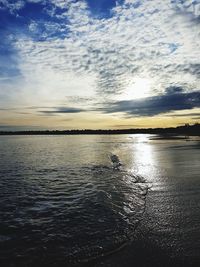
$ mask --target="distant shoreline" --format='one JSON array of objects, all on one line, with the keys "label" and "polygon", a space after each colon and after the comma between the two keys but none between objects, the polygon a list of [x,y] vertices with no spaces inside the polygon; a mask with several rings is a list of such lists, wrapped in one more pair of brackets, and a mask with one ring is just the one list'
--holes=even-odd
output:
[{"label": "distant shoreline", "polygon": [[0,131],[0,135],[100,135],[131,134],[151,134],[172,135],[183,135],[200,136],[200,124],[196,124],[192,125],[187,125],[175,127],[163,128],[157,128],[135,129],[130,129],[102,130],[92,130],[88,129],[82,130],[45,130],[37,131],[39,130],[33,131]]}]

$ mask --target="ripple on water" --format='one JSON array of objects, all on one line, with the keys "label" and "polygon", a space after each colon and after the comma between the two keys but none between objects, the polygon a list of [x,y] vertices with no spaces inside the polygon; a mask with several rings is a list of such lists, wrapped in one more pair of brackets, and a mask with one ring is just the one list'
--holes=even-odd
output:
[{"label": "ripple on water", "polygon": [[[115,171],[112,167],[103,165],[94,165],[73,169],[67,168],[60,171],[53,169],[49,171],[45,169],[35,173],[34,168],[28,178],[19,179],[21,175],[5,177],[0,181],[3,187],[0,210],[1,223],[0,242],[4,243],[7,253],[12,253],[11,261],[17,258],[21,258],[30,266],[37,262],[33,255],[42,255],[44,262],[44,267],[50,260],[74,263],[83,262],[112,252],[118,249],[132,239],[136,226],[141,219],[145,208],[145,199],[148,189],[143,178],[123,169]],[[33,262],[30,262],[30,255]]]}]

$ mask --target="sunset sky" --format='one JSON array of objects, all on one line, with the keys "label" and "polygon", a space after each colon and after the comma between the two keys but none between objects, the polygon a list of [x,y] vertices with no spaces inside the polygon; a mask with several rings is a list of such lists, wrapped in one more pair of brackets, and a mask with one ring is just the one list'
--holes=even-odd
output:
[{"label": "sunset sky", "polygon": [[200,0],[194,0],[102,0],[0,0],[0,130],[65,129],[104,129],[158,127],[176,126],[186,123],[200,122]]}]

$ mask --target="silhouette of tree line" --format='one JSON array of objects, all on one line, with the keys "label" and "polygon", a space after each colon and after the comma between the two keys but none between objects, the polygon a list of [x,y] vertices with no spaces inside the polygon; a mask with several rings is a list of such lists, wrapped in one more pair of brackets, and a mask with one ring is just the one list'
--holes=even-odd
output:
[{"label": "silhouette of tree line", "polygon": [[182,135],[199,135],[200,137],[200,123],[196,123],[192,125],[186,124],[182,126],[163,128],[148,128],[142,129],[144,128],[128,129],[122,129],[110,130],[112,129],[104,130],[99,129],[95,130],[88,129],[80,130],[41,130],[21,131],[0,131],[0,135],[81,135],[85,134],[87,135],[92,134],[90,135],[97,134],[107,134],[105,135],[114,134],[161,134]]}]

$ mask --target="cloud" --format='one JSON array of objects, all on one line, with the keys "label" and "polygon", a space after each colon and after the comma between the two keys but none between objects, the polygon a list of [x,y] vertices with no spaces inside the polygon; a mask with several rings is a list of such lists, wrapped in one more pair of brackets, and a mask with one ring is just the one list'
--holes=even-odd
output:
[{"label": "cloud", "polygon": [[12,36],[7,36],[7,34],[6,30],[0,28],[0,37],[1,35],[0,42],[0,82],[3,83],[10,82],[11,77],[12,78],[15,78],[20,75],[20,69],[18,68],[17,55],[16,57],[17,52],[15,48],[12,46],[13,38]]},{"label": "cloud", "polygon": [[49,115],[64,114],[69,113],[67,114],[74,113],[79,113],[84,112],[84,110],[79,108],[69,107],[57,107],[59,108],[55,108],[52,110],[40,110],[39,112],[43,114]]},{"label": "cloud", "polygon": [[[10,12],[9,17],[13,22],[12,27],[8,27],[6,33],[12,36],[11,48],[8,53],[10,57],[17,59],[9,62],[16,63],[18,73],[20,77],[20,82],[16,83],[14,77],[12,86],[9,85],[9,94],[11,98],[24,104],[47,104],[58,106],[66,95],[90,98],[100,102],[104,99],[105,110],[116,109],[122,109],[128,114],[154,115],[164,113],[168,110],[181,110],[190,105],[184,96],[191,93],[200,86],[199,60],[200,56],[199,4],[195,1],[179,1],[173,0],[160,1],[156,0],[152,1],[147,0],[139,1],[132,0],[116,1],[104,1],[98,6],[97,1],[53,0],[48,1],[42,0],[14,1],[0,0],[2,11]],[[125,92],[129,84],[135,77],[144,78],[148,77],[151,81],[151,96],[145,100],[116,101],[116,98]],[[7,86],[1,86],[2,82],[0,80],[0,95],[9,102]],[[57,109],[47,111],[42,114],[70,113]],[[182,87],[182,91],[164,92],[166,88],[174,87]],[[175,101],[167,105],[166,101]],[[108,107],[107,103],[115,103]],[[12,90],[18,92],[12,95]]]},{"label": "cloud", "polygon": [[[188,20],[183,16],[178,4],[172,3],[168,0],[161,3],[157,1],[143,1],[136,6],[136,1],[126,1],[122,4],[112,8],[113,16],[108,19],[101,18],[99,19],[91,15],[90,8],[85,1],[54,1],[45,9],[53,12],[54,16],[58,18],[57,23],[53,20],[50,22],[42,16],[42,20],[32,19],[29,26],[31,30],[29,37],[19,39],[16,46],[21,53],[22,63],[21,67],[23,68],[24,58],[29,66],[51,68],[64,74],[69,71],[84,75],[89,75],[93,74],[97,77],[96,90],[101,94],[105,93],[122,92],[126,87],[128,81],[134,76],[149,73],[157,77],[157,79],[164,80],[166,84],[177,79],[182,80],[174,74],[176,71],[183,72],[192,69],[195,64],[198,65],[197,56],[199,53],[199,40],[195,23]],[[43,42],[37,41],[31,37],[39,35],[37,25],[40,29],[40,21],[43,25]],[[168,77],[166,69],[169,66],[175,77]],[[59,13],[56,8],[60,8]],[[66,21],[63,25],[63,19]],[[176,27],[176,33],[173,31]]]},{"label": "cloud", "polygon": [[196,19],[200,17],[200,3],[198,1],[194,0],[189,0],[181,1],[177,0],[173,0],[171,1],[175,8],[179,11],[183,13],[188,15],[194,19],[194,18]]},{"label": "cloud", "polygon": [[173,114],[167,115],[165,116],[172,117],[190,117],[194,116],[193,120],[194,119],[196,118],[197,119],[200,115],[200,113],[183,113],[181,114]]},{"label": "cloud", "polygon": [[0,0],[0,9],[7,9],[12,13],[14,13],[19,10],[23,8],[25,4],[25,1],[21,0],[12,1],[10,0]]},{"label": "cloud", "polygon": [[124,113],[129,116],[153,116],[180,110],[186,110],[200,107],[200,93],[199,91],[188,93],[184,93],[180,90],[169,88],[171,89],[167,89],[165,94],[146,98],[136,100],[118,101],[111,103],[106,107],[100,108],[103,112],[108,113]]},{"label": "cloud", "polygon": [[39,126],[23,125],[24,126],[17,125],[1,124],[0,122],[0,131],[20,131],[35,130],[44,130],[46,129],[41,126]]}]

